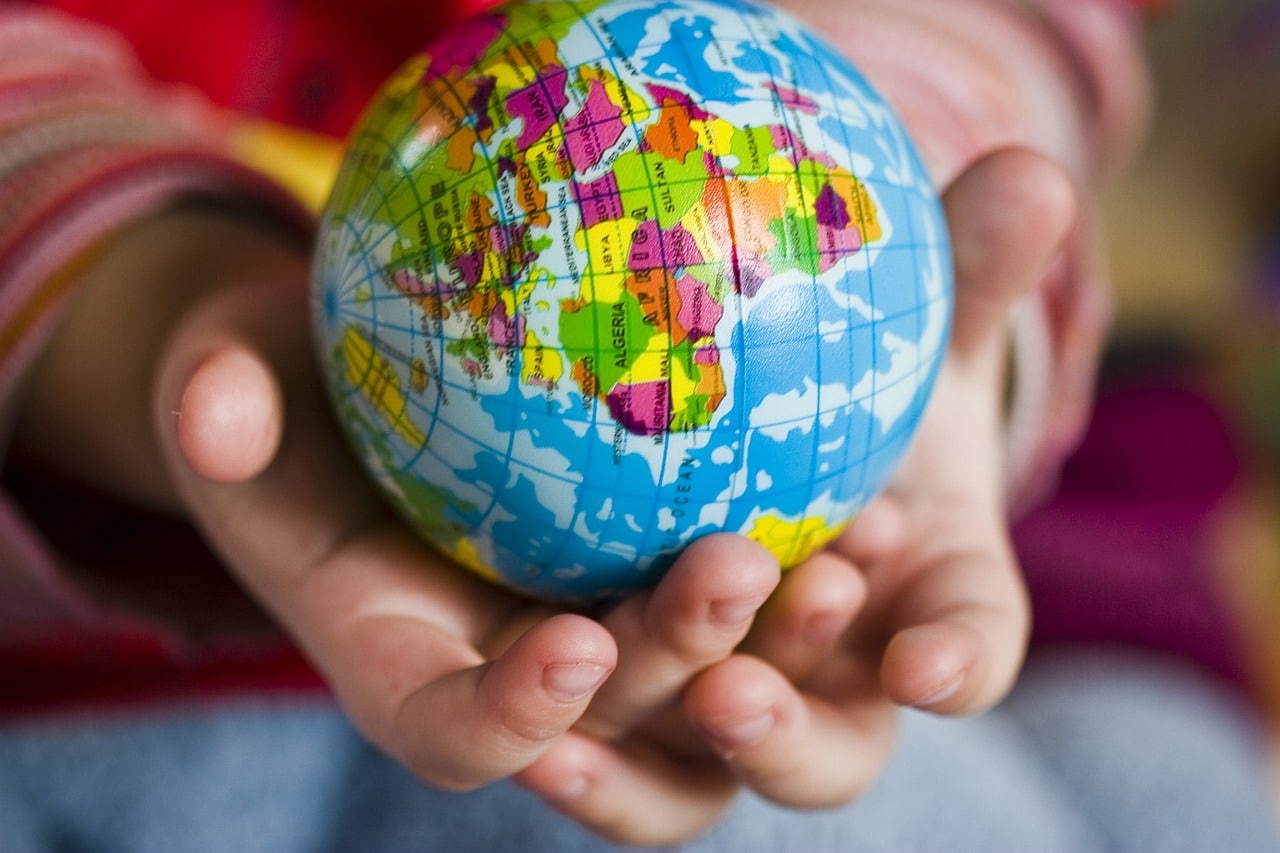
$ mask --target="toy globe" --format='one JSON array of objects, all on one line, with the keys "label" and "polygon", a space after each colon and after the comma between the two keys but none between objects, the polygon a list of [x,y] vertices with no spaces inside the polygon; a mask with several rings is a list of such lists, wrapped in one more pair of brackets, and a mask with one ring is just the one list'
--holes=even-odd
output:
[{"label": "toy globe", "polygon": [[921,417],[944,350],[951,317],[951,260],[938,198],[899,121],[848,62],[790,17],[740,0],[521,0],[461,23],[403,66],[383,87],[355,128],[320,227],[314,277],[315,326],[327,383],[340,422],[364,464],[408,523],[449,557],[512,589],[547,600],[598,602],[653,584],[686,544],[713,531],[734,531],[762,543],[789,567],[832,538],[888,479]]}]

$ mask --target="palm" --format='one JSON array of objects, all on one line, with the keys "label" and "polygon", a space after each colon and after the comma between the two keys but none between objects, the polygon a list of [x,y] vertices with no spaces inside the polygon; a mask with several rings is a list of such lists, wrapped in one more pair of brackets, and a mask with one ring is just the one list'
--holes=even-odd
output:
[{"label": "palm", "polygon": [[[510,774],[580,821],[623,841],[664,842],[695,834],[718,816],[741,781],[779,802],[807,807],[840,803],[862,792],[891,752],[895,701],[956,713],[984,706],[1003,693],[1016,672],[1026,625],[1025,608],[1003,532],[1001,494],[996,478],[1003,324],[1010,302],[1033,285],[1071,217],[1060,174],[1035,157],[1012,152],[977,165],[946,196],[959,270],[953,346],[920,434],[888,493],[836,545],[789,573],[752,628],[752,615],[779,582],[777,565],[761,548],[733,537],[715,537],[689,550],[658,590],[624,603],[598,621],[529,605],[444,564],[381,508],[325,415],[305,335],[303,289],[232,287],[212,297],[174,334],[160,379],[156,417],[181,499],[240,576],[302,643],[368,737],[434,785],[466,789]],[[244,389],[234,370],[220,377],[210,352],[250,351],[278,380],[261,386],[269,400],[247,418],[289,412],[277,450],[269,441],[264,463],[222,470],[260,473],[241,481],[218,470],[219,431],[240,434],[253,423],[198,428],[219,418],[218,402]],[[646,818],[658,809],[670,817],[659,828]]]}]

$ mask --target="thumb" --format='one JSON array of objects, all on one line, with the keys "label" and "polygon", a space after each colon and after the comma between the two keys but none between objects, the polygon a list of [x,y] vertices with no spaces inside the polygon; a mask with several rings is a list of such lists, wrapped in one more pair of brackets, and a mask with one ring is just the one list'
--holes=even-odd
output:
[{"label": "thumb", "polygon": [[951,343],[953,355],[966,362],[1003,345],[1003,332],[1011,305],[1038,284],[1062,249],[1077,218],[1076,190],[1065,172],[1044,157],[1023,149],[1002,149],[979,160],[958,177],[946,191],[943,200],[951,232],[956,272],[956,307]]},{"label": "thumb", "polygon": [[253,479],[268,467],[279,448],[284,422],[283,396],[275,375],[257,352],[245,345],[233,342],[218,346],[198,363],[182,391],[177,417],[177,443],[183,457],[195,473],[215,483],[237,483]]}]

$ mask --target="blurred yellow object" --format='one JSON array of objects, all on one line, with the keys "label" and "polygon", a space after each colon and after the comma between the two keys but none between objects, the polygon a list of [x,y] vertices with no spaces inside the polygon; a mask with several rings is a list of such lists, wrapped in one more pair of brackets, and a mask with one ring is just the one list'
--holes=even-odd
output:
[{"label": "blurred yellow object", "polygon": [[235,132],[233,139],[234,154],[241,161],[273,178],[297,196],[309,209],[318,213],[326,200],[336,174],[341,154],[341,142],[333,138],[266,122],[247,122]]}]

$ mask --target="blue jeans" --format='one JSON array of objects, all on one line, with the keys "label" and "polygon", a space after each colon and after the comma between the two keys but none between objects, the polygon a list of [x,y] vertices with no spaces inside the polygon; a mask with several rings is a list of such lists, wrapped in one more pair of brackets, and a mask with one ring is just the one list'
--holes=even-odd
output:
[{"label": "blue jeans", "polygon": [[[910,712],[904,718],[898,751],[876,786],[861,801],[841,809],[814,813],[789,812],[747,796],[711,834],[686,846],[689,851],[1072,851],[1278,851],[1265,747],[1253,719],[1230,690],[1177,663],[1130,653],[1078,649],[1034,654],[1016,691],[1000,708],[979,717],[948,721]],[[64,716],[0,726],[0,853],[107,851],[150,853],[274,853],[278,851],[597,851],[611,848],[510,784],[500,783],[468,795],[428,790],[364,743],[334,707],[319,699],[269,701],[258,698],[116,715]]]}]

